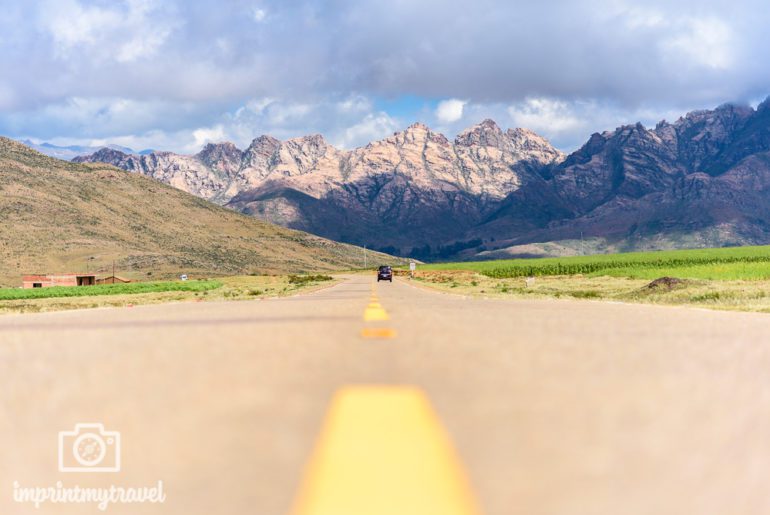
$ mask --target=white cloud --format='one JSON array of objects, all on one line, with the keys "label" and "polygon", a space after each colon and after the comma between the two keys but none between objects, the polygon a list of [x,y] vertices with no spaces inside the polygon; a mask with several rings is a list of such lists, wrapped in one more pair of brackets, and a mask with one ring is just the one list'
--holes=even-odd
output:
[{"label": "white cloud", "polygon": [[50,33],[55,43],[54,51],[58,54],[62,54],[79,45],[94,45],[98,39],[103,27],[114,27],[120,23],[121,17],[117,11],[96,7],[85,7],[75,0],[66,0],[57,2],[47,2],[43,15],[43,23]]},{"label": "white cloud", "polygon": [[627,8],[622,14],[625,19],[627,26],[632,29],[645,28],[655,28],[667,25],[666,16],[660,10],[647,8],[638,5],[634,5]]},{"label": "white cloud", "polygon": [[373,108],[371,101],[367,98],[361,95],[351,95],[350,97],[337,103],[337,109],[342,112],[349,113],[353,113],[370,112]]},{"label": "white cloud", "polygon": [[736,35],[726,16],[706,15],[695,16],[686,9],[681,12],[674,10],[667,12],[655,7],[617,0],[615,8],[608,11],[608,18],[617,17],[621,19],[631,34],[635,33],[640,36],[648,35],[658,42],[656,46],[661,54],[659,63],[667,63],[673,67],[691,68],[697,66],[714,69],[726,69],[736,62],[734,51]]},{"label": "white cloud", "polygon": [[567,102],[546,98],[530,98],[522,102],[508,107],[508,114],[515,125],[543,133],[557,134],[569,132],[581,127],[583,123],[574,113],[571,107]]},{"label": "white cloud", "polygon": [[13,89],[8,85],[0,82],[0,110],[8,109],[14,105],[17,99],[16,96],[17,96]]},{"label": "white cloud", "polygon": [[252,16],[254,20],[258,23],[263,22],[267,16],[267,11],[261,8],[255,7],[252,12]]},{"label": "white cloud", "polygon": [[54,44],[54,54],[60,58],[74,57],[83,51],[87,51],[94,58],[126,63],[153,56],[163,44],[176,26],[176,22],[161,13],[162,5],[154,0],[126,0],[110,4],[110,7],[92,6],[85,5],[76,0],[49,0],[40,12],[41,25],[50,35]]},{"label": "white cloud", "polygon": [[[283,140],[294,137],[317,133],[323,134],[330,143],[342,148],[353,148],[387,136],[400,129],[402,124],[384,112],[374,110],[372,102],[364,96],[354,95],[336,101],[294,102],[271,97],[252,99],[231,112],[220,113],[210,124],[178,129],[114,133],[109,137],[71,138],[49,138],[52,143],[97,146],[112,143],[139,150],[149,148],[190,154],[197,153],[207,143],[230,141],[245,149],[253,139],[263,134],[268,134]],[[109,99],[96,102],[85,99],[77,98],[69,100],[55,109],[47,108],[44,115],[39,115],[38,120],[54,118],[66,119],[68,124],[79,123],[90,123],[96,134],[108,132],[109,125],[130,129],[158,124],[145,117],[156,115],[161,118],[178,118],[184,115],[183,111],[174,112],[173,107],[162,104],[143,103],[125,99]],[[137,116],[136,124],[129,118]]]},{"label": "white cloud", "polygon": [[341,134],[332,140],[339,147],[348,149],[363,146],[373,141],[383,139],[399,129],[397,121],[390,117],[387,113],[380,112],[367,114],[361,121],[343,130]]},{"label": "white cloud", "polygon": [[674,36],[663,41],[662,46],[665,51],[671,51],[692,63],[714,69],[728,69],[733,63],[733,33],[729,25],[723,21],[712,17],[707,18],[690,18],[683,22],[681,27]]},{"label": "white cloud", "polygon": [[222,125],[216,125],[216,126],[205,128],[199,128],[192,131],[193,141],[187,145],[187,151],[193,151],[199,149],[208,143],[215,143],[225,141],[227,138],[225,130]]},{"label": "white cloud", "polygon": [[381,138],[393,132],[398,126],[397,122],[386,113],[377,111],[369,98],[356,94],[332,101],[321,99],[314,102],[296,102],[273,97],[251,99],[242,106],[222,116],[222,123],[230,140],[244,147],[254,138],[262,134],[267,134],[283,139],[315,133],[321,133],[332,143],[341,147],[348,148],[369,143],[373,139]]},{"label": "white cloud", "polygon": [[282,138],[317,132],[344,146],[355,146],[421,119],[449,136],[484,118],[535,129],[566,150],[584,142],[590,133],[668,113],[715,106],[724,102],[763,98],[769,93],[770,69],[762,63],[770,48],[766,33],[770,12],[761,0],[728,3],[718,0],[555,0],[551,2],[506,2],[502,0],[479,0],[478,10],[486,16],[456,17],[464,5],[460,0],[386,3],[372,0],[341,0],[328,10],[315,1],[240,0],[235,2],[167,0],[41,0],[34,2],[0,0],[0,68],[14,71],[0,76],[0,133],[16,137],[99,139],[156,137],[158,142],[140,145],[179,150],[195,143],[193,130],[221,126],[226,137],[241,145],[263,132]]},{"label": "white cloud", "polygon": [[435,113],[439,122],[446,124],[457,122],[462,118],[464,107],[467,101],[456,99],[449,99],[439,102]]}]

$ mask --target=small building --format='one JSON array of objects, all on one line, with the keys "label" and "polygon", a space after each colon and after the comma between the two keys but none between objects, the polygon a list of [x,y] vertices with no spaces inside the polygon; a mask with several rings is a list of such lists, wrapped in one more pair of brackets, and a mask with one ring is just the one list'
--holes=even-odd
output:
[{"label": "small building", "polygon": [[129,283],[133,282],[129,279],[114,275],[109,276],[96,279],[96,285],[111,284],[120,284]]},{"label": "small building", "polygon": [[38,288],[60,286],[88,286],[96,284],[96,278],[95,274],[47,274],[45,275],[25,275],[22,279],[23,283],[22,288]]}]

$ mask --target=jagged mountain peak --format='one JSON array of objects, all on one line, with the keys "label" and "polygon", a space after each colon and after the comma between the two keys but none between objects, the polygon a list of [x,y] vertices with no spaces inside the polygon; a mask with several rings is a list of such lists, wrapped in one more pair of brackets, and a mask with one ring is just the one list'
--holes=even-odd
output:
[{"label": "jagged mountain peak", "polygon": [[203,148],[197,155],[203,155],[215,153],[227,153],[242,152],[234,143],[227,141],[222,142],[214,143],[207,143]]},{"label": "jagged mountain peak", "polygon": [[124,158],[129,156],[130,154],[126,153],[122,151],[107,147],[102,147],[93,154],[93,156],[97,157],[110,159],[116,157]]},{"label": "jagged mountain peak", "polygon": [[434,134],[433,130],[428,126],[420,121],[413,123],[403,130],[393,134],[394,137],[409,140],[423,140],[429,137],[429,135]]},{"label": "jagged mountain peak", "polygon": [[491,119],[485,119],[480,122],[465,129],[461,134],[472,133],[502,133],[503,131],[495,121]]},{"label": "jagged mountain peak", "polygon": [[735,112],[739,113],[743,115],[749,115],[754,112],[753,108],[749,105],[745,103],[733,102],[728,102],[721,105],[714,109],[714,112]]},{"label": "jagged mountain peak", "polygon": [[276,145],[280,144],[280,140],[277,139],[272,136],[268,135],[261,135],[251,141],[250,147],[259,147],[267,145]]},{"label": "jagged mountain peak", "polygon": [[268,158],[275,153],[280,148],[281,144],[280,140],[268,135],[261,135],[253,140],[243,155],[245,163],[250,166],[266,166]]},{"label": "jagged mountain peak", "polygon": [[523,128],[509,128],[506,132],[506,134],[511,141],[521,143],[523,144],[529,142],[543,145],[552,146],[549,140],[546,138],[529,129]]},{"label": "jagged mountain peak", "polygon": [[756,113],[749,105],[734,103],[725,103],[712,110],[698,110],[690,112],[677,120],[674,124],[677,128],[685,128],[694,126],[700,124],[712,124],[733,125],[746,120]]},{"label": "jagged mountain peak", "polygon": [[539,139],[547,141],[545,138],[539,135],[533,131],[529,129],[525,128],[509,128],[505,133],[512,139],[524,140]]},{"label": "jagged mountain peak", "polygon": [[622,125],[608,135],[604,135],[605,139],[612,140],[634,140],[647,139],[654,136],[654,132],[649,130],[640,122],[637,122],[633,124]]},{"label": "jagged mountain peak", "polygon": [[239,167],[241,160],[243,156],[243,152],[234,144],[230,142],[221,142],[219,143],[207,143],[204,147],[195,157],[207,165],[215,168],[219,170],[223,170],[233,171]]},{"label": "jagged mountain peak", "polygon": [[599,237],[630,238],[629,243],[667,231],[674,235],[695,230],[711,231],[719,221],[736,220],[751,242],[770,235],[770,97],[756,109],[735,104],[691,113],[672,123],[662,121],[650,129],[637,122],[592,135],[580,149],[566,157],[540,135],[524,128],[502,129],[492,120],[484,120],[460,133],[453,142],[419,122],[389,137],[350,151],[337,150],[317,135],[282,141],[265,135],[253,141],[232,173],[204,164],[193,156],[174,155],[129,156],[112,164],[153,177],[232,208],[285,225],[345,241],[383,247],[390,245],[406,251],[416,245],[423,247],[478,240],[522,242],[566,240],[585,232]]},{"label": "jagged mountain peak", "polygon": [[479,145],[487,147],[494,147],[501,148],[507,143],[507,139],[501,128],[492,119],[486,119],[481,122],[466,129],[455,137],[455,144],[463,146],[470,146]]},{"label": "jagged mountain peak", "polygon": [[483,120],[483,121],[476,125],[476,127],[483,128],[483,129],[496,131],[500,129],[499,125],[492,119],[487,118]]},{"label": "jagged mountain peak", "polygon": [[425,124],[421,122],[414,122],[405,129],[406,132],[411,131],[431,131],[430,127],[429,127]]},{"label": "jagged mountain peak", "polygon": [[389,137],[379,141],[371,143],[363,148],[371,148],[375,146],[390,145],[394,144],[399,146],[408,144],[423,146],[430,142],[443,146],[449,145],[449,141],[443,134],[436,132],[424,123],[420,122],[415,122],[403,130],[394,133]]},{"label": "jagged mountain peak", "polygon": [[282,143],[279,148],[293,156],[296,162],[302,161],[308,159],[312,161],[328,153],[337,153],[337,149],[327,142],[323,136],[319,134],[315,134],[289,139]]},{"label": "jagged mountain peak", "polygon": [[529,159],[534,158],[543,163],[556,162],[563,160],[565,158],[565,154],[553,146],[548,139],[526,128],[513,128],[507,130],[505,134],[511,142],[514,151],[528,155]]},{"label": "jagged mountain peak", "polygon": [[313,134],[292,138],[286,141],[286,143],[292,142],[298,144],[303,145],[307,144],[317,146],[331,146],[326,140],[323,135],[316,133],[318,134]]}]

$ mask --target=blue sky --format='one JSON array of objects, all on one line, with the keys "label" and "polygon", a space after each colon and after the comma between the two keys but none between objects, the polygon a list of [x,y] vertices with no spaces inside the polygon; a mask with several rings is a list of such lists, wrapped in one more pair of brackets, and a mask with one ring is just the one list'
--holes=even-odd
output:
[{"label": "blue sky", "polygon": [[231,140],[243,148],[260,133],[286,138],[319,132],[338,147],[356,147],[420,121],[450,136],[486,118],[493,118],[503,127],[524,126],[544,135],[565,151],[575,149],[593,133],[640,121],[646,124],[675,119],[689,110],[714,107],[725,102],[755,103],[770,94],[770,68],[765,63],[770,50],[770,10],[759,0],[716,1],[542,0],[537,2],[433,0],[332,0],[328,1],[272,0],[44,0],[24,2],[0,0],[0,135],[64,144],[100,145],[109,142],[133,147],[195,152],[208,141]]}]

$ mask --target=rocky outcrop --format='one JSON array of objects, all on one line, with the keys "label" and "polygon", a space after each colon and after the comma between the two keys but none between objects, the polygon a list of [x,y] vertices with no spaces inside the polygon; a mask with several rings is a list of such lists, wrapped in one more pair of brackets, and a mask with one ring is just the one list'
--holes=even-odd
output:
[{"label": "rocky outcrop", "polygon": [[692,112],[672,123],[662,121],[654,129],[635,124],[592,135],[580,149],[565,157],[542,137],[523,128],[504,131],[489,119],[464,131],[452,141],[419,122],[382,140],[351,151],[338,150],[318,135],[280,141],[266,135],[255,139],[244,152],[229,144],[209,145],[194,157],[159,152],[144,156],[129,155],[113,150],[102,150],[81,160],[105,162],[148,175],[208,199],[267,220],[334,239],[424,258],[469,256],[479,252],[523,246],[536,242],[567,242],[592,238],[615,250],[686,246],[770,243],[770,99],[756,108],[726,104],[711,111]]},{"label": "rocky outcrop", "polygon": [[756,110],[745,106],[723,105],[714,110],[691,113],[673,123],[661,122],[652,130],[639,124],[621,127],[611,132],[593,135],[584,146],[556,166],[550,167],[542,184],[521,188],[508,197],[494,216],[465,236],[496,238],[497,246],[588,238],[600,238],[623,250],[685,246],[711,246],[770,243],[770,111],[767,100]]},{"label": "rocky outcrop", "polygon": [[436,245],[450,241],[488,216],[506,196],[537,176],[538,170],[563,158],[545,139],[525,129],[501,130],[492,120],[486,120],[456,136],[454,143],[419,122],[385,139],[351,151],[342,151],[327,143],[321,135],[315,135],[281,141],[266,135],[256,138],[244,152],[230,143],[210,144],[194,157],[158,152],[145,156],[130,155],[106,149],[75,160],[106,162],[127,170],[144,174],[210,200],[276,223],[344,241],[352,241],[380,248],[407,250],[415,246]]}]

